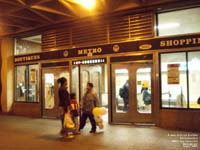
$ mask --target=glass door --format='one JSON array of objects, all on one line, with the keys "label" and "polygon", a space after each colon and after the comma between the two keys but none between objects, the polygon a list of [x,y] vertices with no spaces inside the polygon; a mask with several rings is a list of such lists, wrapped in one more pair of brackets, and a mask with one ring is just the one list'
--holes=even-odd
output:
[{"label": "glass door", "polygon": [[135,63],[133,64],[112,64],[112,116],[113,122],[132,123],[145,123],[152,122],[153,118],[152,117],[152,104],[153,96],[151,90],[152,92],[152,78],[151,80],[152,74],[152,68],[151,64],[141,64]]},{"label": "glass door", "polygon": [[80,80],[81,82],[80,87],[81,99],[86,91],[86,87],[88,82],[89,82],[93,83],[94,87],[94,89],[97,95],[99,100],[100,106],[108,107],[108,94],[107,77],[107,66],[104,64],[100,64],[102,65],[84,65],[80,66]]},{"label": "glass door", "polygon": [[[80,68],[80,100],[81,100],[83,96],[86,91],[86,87],[88,82],[89,82],[93,83],[94,87],[94,91],[97,95],[99,102],[100,106],[105,107],[107,110],[108,108],[108,86],[107,69],[107,65],[105,64],[97,64],[95,65],[81,65]],[[108,121],[108,115],[104,115],[103,117],[104,121]]]},{"label": "glass door", "polygon": [[132,102],[130,102],[130,80],[130,66],[128,65],[113,64],[112,67],[112,116],[113,122],[131,122],[130,117],[131,119],[131,110],[129,110],[133,107],[130,107],[130,106]]},{"label": "glass door", "polygon": [[69,69],[66,67],[62,67],[64,68],[44,68],[42,71],[43,82],[42,86],[43,92],[42,90],[43,106],[43,116],[46,117],[58,117],[60,116],[59,107],[58,90],[59,88],[57,83],[57,79],[61,77],[63,77],[67,78],[68,82],[68,88],[69,86],[70,78],[69,73]]}]

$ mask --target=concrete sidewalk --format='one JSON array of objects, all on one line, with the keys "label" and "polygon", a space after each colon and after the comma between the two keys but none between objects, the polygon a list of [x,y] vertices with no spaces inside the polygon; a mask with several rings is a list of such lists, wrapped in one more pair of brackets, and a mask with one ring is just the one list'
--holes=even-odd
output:
[{"label": "concrete sidewalk", "polygon": [[0,150],[57,150],[55,149],[62,150],[200,150],[200,133],[195,133],[178,131],[174,131],[162,129],[155,127],[139,126],[117,125],[110,125],[106,124],[103,131],[98,130],[96,134],[89,134],[90,124],[88,124],[81,133],[81,135],[77,135],[74,139],[69,140],[59,135],[60,125],[60,120],[40,119],[36,119],[21,117],[12,116],[0,115]]}]

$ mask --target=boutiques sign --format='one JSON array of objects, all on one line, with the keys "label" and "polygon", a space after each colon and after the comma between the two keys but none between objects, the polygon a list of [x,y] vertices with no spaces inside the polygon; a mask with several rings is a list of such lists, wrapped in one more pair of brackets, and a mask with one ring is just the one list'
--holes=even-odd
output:
[{"label": "boutiques sign", "polygon": [[36,54],[38,55],[33,55],[23,56],[19,56],[14,58],[14,62],[17,63],[23,62],[36,61],[40,60],[40,54]]}]

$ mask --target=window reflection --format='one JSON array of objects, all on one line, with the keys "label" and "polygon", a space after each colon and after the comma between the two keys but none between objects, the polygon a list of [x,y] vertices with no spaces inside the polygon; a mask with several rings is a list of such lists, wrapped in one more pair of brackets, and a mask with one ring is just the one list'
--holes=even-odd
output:
[{"label": "window reflection", "polygon": [[[170,35],[182,34],[189,33],[195,33],[200,32],[200,25],[199,27],[200,20],[200,16],[199,18],[200,12],[200,8],[198,7],[199,8],[194,8],[182,10],[173,11],[169,12],[163,13],[158,14],[158,26],[156,27],[158,30],[159,36]],[[191,18],[192,15],[192,20]]]},{"label": "window reflection", "polygon": [[162,101],[162,107],[179,108],[187,108],[187,87],[188,89],[187,82],[187,77],[186,53],[171,53],[169,54],[162,54],[161,57],[161,75]]},{"label": "window reflection", "polygon": [[200,52],[192,52],[188,53],[188,62],[189,78],[189,98],[190,102],[189,107],[192,108],[200,108],[200,104],[198,104],[198,100],[200,97],[200,91],[199,93],[200,85],[200,67],[199,69],[200,63]]},{"label": "window reflection", "polygon": [[53,109],[55,105],[54,94],[54,74],[50,74],[46,73],[45,76],[45,109]]},{"label": "window reflection", "polygon": [[94,87],[94,91],[95,91],[99,100],[99,105],[104,107],[108,107],[108,88],[107,84],[108,80],[107,75],[107,65],[102,64],[100,65],[82,65],[80,66],[81,80],[81,98],[86,91],[86,87],[88,82],[89,82],[93,83]]},{"label": "window reflection", "polygon": [[136,80],[137,88],[137,111],[140,113],[151,113],[151,105],[152,101],[151,90],[151,68],[141,68],[137,70],[136,74],[137,82]]},{"label": "window reflection", "polygon": [[41,35],[34,35],[36,36],[32,36],[23,38],[16,38],[15,41],[15,55],[24,54],[39,52],[41,52],[41,48],[42,50],[41,45],[42,41],[41,39]]},{"label": "window reflection", "polygon": [[115,98],[116,96],[116,111],[119,112],[127,112],[129,108],[129,82],[128,84],[129,80],[129,74],[128,70],[124,68],[125,69],[116,69],[115,72],[115,89],[116,93]]},{"label": "window reflection", "polygon": [[14,100],[21,102],[37,102],[39,101],[38,96],[39,93],[38,92],[38,72],[39,68],[38,65],[27,65],[25,66],[17,66],[15,69],[15,97],[16,99]]}]

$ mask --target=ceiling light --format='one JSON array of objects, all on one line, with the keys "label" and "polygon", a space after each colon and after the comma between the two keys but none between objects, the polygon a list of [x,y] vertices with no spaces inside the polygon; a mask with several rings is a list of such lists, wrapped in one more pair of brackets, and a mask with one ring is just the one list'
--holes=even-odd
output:
[{"label": "ceiling light", "polygon": [[79,4],[88,9],[93,9],[95,7],[96,1],[97,0],[74,0],[75,2]]}]

